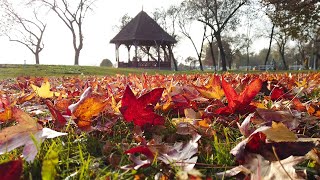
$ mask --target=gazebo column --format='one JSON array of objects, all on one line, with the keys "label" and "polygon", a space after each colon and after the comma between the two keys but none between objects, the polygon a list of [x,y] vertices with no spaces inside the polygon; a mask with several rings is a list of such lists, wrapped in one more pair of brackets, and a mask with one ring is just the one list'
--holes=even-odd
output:
[{"label": "gazebo column", "polygon": [[149,50],[150,52],[150,46],[146,46],[148,58],[147,60],[149,63],[150,59],[150,55]]},{"label": "gazebo column", "polygon": [[156,45],[157,47],[158,61],[158,66],[160,69],[160,45]]},{"label": "gazebo column", "polygon": [[126,46],[128,50],[128,61],[129,63],[131,58],[130,55],[130,51],[131,45],[127,44],[126,45]]},{"label": "gazebo column", "polygon": [[118,62],[118,68],[119,66],[119,50],[120,44],[115,44],[115,48],[116,60],[117,64]]},{"label": "gazebo column", "polygon": [[178,71],[176,62],[174,58],[174,55],[172,51],[172,46],[174,45],[168,45],[170,60],[170,69],[171,67],[171,59],[173,61],[174,65],[175,72],[176,71]]},{"label": "gazebo column", "polygon": [[135,65],[138,66],[138,59],[137,55],[138,47],[138,42],[136,41],[133,43],[135,47],[135,57],[134,58],[136,62],[133,62],[137,64]]}]

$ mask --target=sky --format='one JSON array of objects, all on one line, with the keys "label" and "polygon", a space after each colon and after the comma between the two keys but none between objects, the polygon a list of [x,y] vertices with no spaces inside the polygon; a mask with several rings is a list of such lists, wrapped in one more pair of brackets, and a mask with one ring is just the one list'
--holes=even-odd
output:
[{"label": "sky", "polygon": [[[152,12],[157,8],[165,7],[166,8],[173,4],[177,4],[183,0],[97,0],[93,8],[93,11],[88,13],[83,25],[84,31],[84,46],[80,55],[79,65],[99,66],[102,60],[106,58],[110,59],[115,64],[115,45],[108,42],[120,31],[115,26],[120,24],[120,19],[124,14],[128,13],[129,16],[133,17],[139,13],[142,9],[152,17]],[[74,65],[74,52],[72,44],[72,37],[70,31],[55,14],[50,13],[46,16],[47,28],[44,35],[44,48],[40,55],[40,64],[47,64]],[[9,41],[7,37],[0,36],[0,47],[1,51],[0,56],[0,64],[35,64],[35,60],[33,54],[24,46],[18,43]],[[174,54],[178,62],[183,62],[183,60],[189,56],[197,57],[195,51],[190,41],[185,38],[178,43],[174,49]],[[195,23],[192,27],[191,31],[191,35],[195,40],[197,45],[200,47],[202,35],[201,29],[199,23]],[[120,59],[127,59],[127,50],[123,46],[120,50]],[[253,46],[260,50],[263,44],[261,40],[254,42]]]}]

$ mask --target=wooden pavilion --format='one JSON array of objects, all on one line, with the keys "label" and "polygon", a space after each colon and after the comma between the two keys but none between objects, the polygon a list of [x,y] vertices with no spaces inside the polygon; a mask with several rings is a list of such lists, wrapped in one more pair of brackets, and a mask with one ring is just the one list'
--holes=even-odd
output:
[{"label": "wooden pavilion", "polygon": [[[115,44],[116,54],[116,60],[118,64],[118,67],[149,68],[166,69],[171,69],[171,62],[174,57],[172,52],[172,48],[173,44],[177,42],[176,40],[161,28],[159,24],[143,11],[142,11],[134,17],[110,42]],[[126,45],[128,52],[128,58],[127,62],[119,60],[119,47],[122,45]],[[138,48],[143,48],[145,52],[148,56],[147,60],[142,60],[141,57],[138,57]],[[155,48],[157,54],[155,58],[150,59],[151,53],[149,53],[151,48]],[[130,53],[130,49],[133,45],[135,48],[135,55],[131,60]]]}]

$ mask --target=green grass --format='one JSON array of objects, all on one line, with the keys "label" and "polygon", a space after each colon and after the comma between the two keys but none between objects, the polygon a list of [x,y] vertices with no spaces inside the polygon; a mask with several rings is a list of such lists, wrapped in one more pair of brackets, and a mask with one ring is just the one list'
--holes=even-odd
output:
[{"label": "green grass", "polygon": [[95,75],[100,76],[120,74],[140,74],[144,72],[149,74],[162,73],[169,74],[175,71],[164,70],[160,70],[154,69],[155,70],[147,69],[123,68],[100,67],[98,66],[77,66],[55,65],[0,65],[0,79],[16,77],[21,76],[79,76],[84,75],[82,76]]},{"label": "green grass", "polygon": [[[98,66],[85,66],[51,65],[20,65],[16,64],[10,65],[11,64],[1,65],[0,63],[0,79],[11,78],[22,76],[30,76],[34,77],[36,76],[40,77],[61,76],[91,76],[89,75],[102,76],[120,74],[128,75],[129,74],[139,74],[143,73],[154,74],[184,74],[205,73],[215,73],[211,70],[202,72],[198,70],[176,71],[178,72],[168,70],[150,69],[125,68],[100,67]],[[262,73],[258,71],[248,71],[250,72],[244,71],[233,70],[229,72],[236,73]],[[304,69],[304,71],[285,71],[288,72],[296,73],[303,72],[311,72]],[[278,73],[280,71],[270,71],[271,73],[276,72]]]}]

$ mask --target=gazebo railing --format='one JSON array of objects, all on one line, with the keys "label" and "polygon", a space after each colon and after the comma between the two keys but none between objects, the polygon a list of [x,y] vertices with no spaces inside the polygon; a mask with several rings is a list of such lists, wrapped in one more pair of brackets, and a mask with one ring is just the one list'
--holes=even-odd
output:
[{"label": "gazebo railing", "polygon": [[166,69],[170,69],[171,67],[171,63],[169,62],[160,62],[160,68],[158,62],[154,61],[131,61],[129,62],[120,62],[118,63],[118,67],[123,68],[131,67],[132,68],[148,68],[152,69],[155,68]]}]

